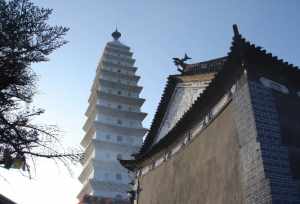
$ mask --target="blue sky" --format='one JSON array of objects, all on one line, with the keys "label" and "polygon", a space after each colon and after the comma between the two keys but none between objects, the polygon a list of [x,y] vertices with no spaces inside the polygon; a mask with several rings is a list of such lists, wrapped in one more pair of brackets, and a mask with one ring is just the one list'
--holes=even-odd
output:
[{"label": "blue sky", "polygon": [[[64,133],[64,143],[69,146],[78,146],[83,134],[82,127],[85,120],[84,113],[86,109],[92,81],[95,75],[96,66],[106,43],[111,40],[111,34],[117,24],[122,35],[121,41],[132,48],[138,69],[137,74],[141,76],[139,84],[145,88],[141,95],[146,101],[142,110],[149,113],[143,125],[149,127],[168,75],[176,73],[176,68],[172,62],[172,57],[183,56],[185,52],[193,58],[190,62],[198,62],[226,55],[229,50],[232,36],[232,24],[238,24],[240,32],[250,41],[259,45],[276,55],[296,65],[300,65],[299,27],[300,23],[300,2],[296,0],[283,1],[273,0],[214,1],[188,0],[183,1],[175,0],[154,0],[150,1],[142,0],[124,0],[114,1],[92,0],[87,1],[79,0],[33,0],[38,5],[54,9],[54,13],[51,17],[50,23],[67,26],[71,29],[65,38],[71,42],[50,56],[50,61],[46,63],[36,64],[32,66],[39,75],[39,92],[34,101],[35,105],[46,109],[46,114],[40,118],[41,122],[58,125]],[[21,204],[30,204],[45,203],[75,203],[77,194],[81,187],[77,179],[81,167],[74,167],[74,178],[70,177],[63,167],[57,168],[52,162],[42,161],[37,166],[38,173],[34,179],[30,181],[14,171],[0,170],[0,175],[4,177],[9,181],[4,181],[0,176],[0,192],[8,196]]]}]

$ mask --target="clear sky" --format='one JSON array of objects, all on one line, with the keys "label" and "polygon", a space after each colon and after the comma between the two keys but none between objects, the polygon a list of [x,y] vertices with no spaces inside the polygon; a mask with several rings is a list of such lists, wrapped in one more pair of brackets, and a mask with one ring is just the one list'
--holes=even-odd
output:
[{"label": "clear sky", "polygon": [[[111,34],[117,24],[122,35],[121,41],[132,48],[138,69],[137,74],[141,76],[139,84],[145,88],[141,95],[146,101],[142,110],[149,113],[144,123],[147,128],[149,127],[158,103],[168,75],[176,73],[176,68],[172,62],[172,57],[181,57],[186,52],[192,58],[191,62],[197,62],[219,57],[226,55],[229,50],[232,36],[232,24],[238,24],[241,34],[252,42],[263,47],[274,54],[296,65],[300,65],[300,45],[299,41],[300,31],[300,0],[245,0],[241,1],[223,0],[193,0],[112,0],[108,1],[98,0],[33,0],[38,5],[54,9],[54,13],[51,17],[50,23],[71,27],[66,39],[71,42],[50,56],[50,62],[34,65],[34,69],[39,75],[39,93],[36,97],[34,102],[36,106],[46,109],[46,113],[40,120],[49,124],[57,124],[64,133],[64,143],[68,146],[79,146],[80,141],[84,134],[82,128],[85,120],[84,113],[88,105],[87,101],[90,93],[90,89],[97,65],[106,42],[111,41]],[[81,167],[74,167],[74,177],[71,177],[63,167],[57,167],[51,162],[44,160],[37,163],[37,174],[32,180],[28,180],[17,171],[0,169],[0,192],[14,200],[19,204],[48,204],[52,203],[71,204],[77,203],[76,196],[82,186],[77,180]]]}]

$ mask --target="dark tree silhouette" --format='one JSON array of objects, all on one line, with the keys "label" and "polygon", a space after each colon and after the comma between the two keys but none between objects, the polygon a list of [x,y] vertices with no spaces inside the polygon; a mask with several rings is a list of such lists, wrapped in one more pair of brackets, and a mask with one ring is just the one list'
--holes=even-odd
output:
[{"label": "dark tree silhouette", "polygon": [[50,26],[47,21],[52,12],[52,9],[42,8],[36,6],[28,0],[12,0],[10,1],[0,0],[0,166],[7,168],[27,168],[29,172],[28,159],[34,159],[38,157],[52,158],[61,160],[65,164],[70,161],[76,161],[81,155],[76,151],[66,152],[59,141],[59,132],[56,127],[52,126],[34,124],[32,120],[37,116],[43,113],[45,110],[30,108],[36,88],[36,76],[30,64],[46,61],[48,60],[47,56],[68,42],[63,38],[69,29],[61,26]]}]

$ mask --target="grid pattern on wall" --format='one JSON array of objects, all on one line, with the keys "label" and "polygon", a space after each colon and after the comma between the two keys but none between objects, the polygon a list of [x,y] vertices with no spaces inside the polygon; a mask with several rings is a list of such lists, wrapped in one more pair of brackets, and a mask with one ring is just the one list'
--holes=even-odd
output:
[{"label": "grid pattern on wall", "polygon": [[257,131],[257,140],[259,141],[261,148],[261,153],[264,166],[264,171],[270,183],[272,198],[273,203],[300,203],[300,196],[296,180],[293,179],[290,169],[288,146],[283,144],[280,129],[279,115],[276,108],[275,99],[273,95],[273,90],[258,82],[251,81],[250,84],[250,91],[252,100],[252,104],[254,112]]}]

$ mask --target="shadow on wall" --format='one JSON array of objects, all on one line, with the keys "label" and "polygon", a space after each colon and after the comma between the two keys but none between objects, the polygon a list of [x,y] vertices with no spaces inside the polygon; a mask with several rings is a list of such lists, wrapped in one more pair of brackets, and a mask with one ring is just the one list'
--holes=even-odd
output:
[{"label": "shadow on wall", "polygon": [[284,145],[288,145],[289,152],[289,156],[290,164],[292,175],[295,179],[300,180],[300,134],[299,136],[300,130],[300,97],[295,96],[291,95],[286,95],[274,92],[274,97],[275,95],[276,101],[277,109],[279,113],[279,117],[282,135],[282,142]]}]

